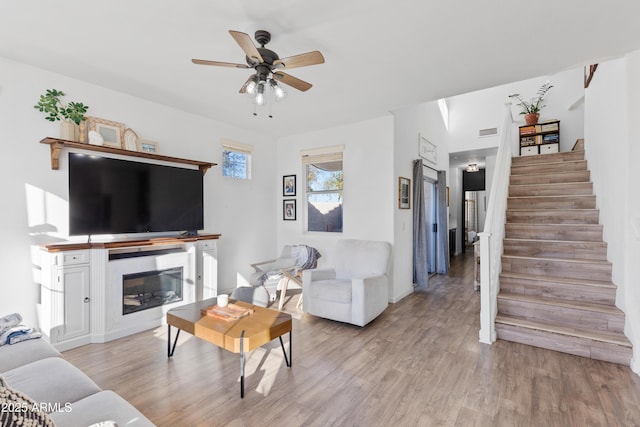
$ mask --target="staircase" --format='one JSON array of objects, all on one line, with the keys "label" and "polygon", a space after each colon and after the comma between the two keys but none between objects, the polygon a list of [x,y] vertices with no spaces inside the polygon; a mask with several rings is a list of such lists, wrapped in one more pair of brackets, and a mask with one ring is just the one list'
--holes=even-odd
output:
[{"label": "staircase", "polygon": [[607,246],[603,239],[596,202],[583,150],[513,158],[508,198],[497,314],[495,326],[498,338],[600,360],[629,365],[632,354],[631,344],[623,333],[624,315],[615,305],[616,286],[611,282],[611,265],[607,260]]}]

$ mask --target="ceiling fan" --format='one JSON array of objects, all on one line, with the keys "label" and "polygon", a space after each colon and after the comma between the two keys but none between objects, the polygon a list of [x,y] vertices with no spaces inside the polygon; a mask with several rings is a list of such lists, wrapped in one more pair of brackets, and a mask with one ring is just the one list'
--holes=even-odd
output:
[{"label": "ceiling fan", "polygon": [[265,98],[265,89],[272,88],[276,102],[283,99],[286,93],[278,83],[279,82],[304,92],[311,88],[312,84],[285,73],[280,70],[286,70],[324,63],[324,56],[318,51],[314,51],[279,59],[277,53],[264,47],[271,39],[271,35],[268,31],[262,30],[255,31],[255,39],[261,47],[256,47],[248,34],[239,31],[229,30],[230,34],[246,54],[246,64],[224,62],[196,59],[191,59],[194,64],[248,69],[253,68],[256,74],[251,75],[240,89],[239,93],[247,93],[255,98],[255,103],[263,106]]}]

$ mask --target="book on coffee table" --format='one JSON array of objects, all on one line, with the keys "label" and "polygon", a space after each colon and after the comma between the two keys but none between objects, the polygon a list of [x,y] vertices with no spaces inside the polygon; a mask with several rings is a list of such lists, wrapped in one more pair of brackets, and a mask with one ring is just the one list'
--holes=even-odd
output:
[{"label": "book on coffee table", "polygon": [[232,303],[229,303],[227,306],[223,307],[218,306],[217,304],[201,309],[201,313],[204,314],[225,320],[236,320],[243,317],[250,315],[254,310],[250,308],[246,308]]}]

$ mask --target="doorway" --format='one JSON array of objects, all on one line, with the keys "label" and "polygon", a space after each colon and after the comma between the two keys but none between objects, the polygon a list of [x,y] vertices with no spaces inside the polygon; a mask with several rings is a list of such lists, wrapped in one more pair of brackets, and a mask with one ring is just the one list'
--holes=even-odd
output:
[{"label": "doorway", "polygon": [[428,178],[424,178],[424,185],[425,217],[425,223],[427,226],[428,231],[427,236],[427,269],[429,276],[436,274],[437,258],[437,203],[437,183]]}]

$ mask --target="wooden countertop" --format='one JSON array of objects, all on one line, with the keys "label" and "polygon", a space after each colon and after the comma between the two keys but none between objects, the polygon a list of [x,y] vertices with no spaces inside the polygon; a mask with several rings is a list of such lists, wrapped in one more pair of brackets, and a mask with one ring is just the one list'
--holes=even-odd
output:
[{"label": "wooden countertop", "polygon": [[212,240],[219,239],[222,234],[211,234],[201,234],[194,236],[186,236],[160,237],[145,239],[136,238],[132,239],[116,240],[104,242],[75,242],[48,244],[43,246],[49,252],[59,252],[75,250],[80,250],[102,248],[100,249],[119,248],[138,246],[149,246],[186,243],[204,240]]}]

